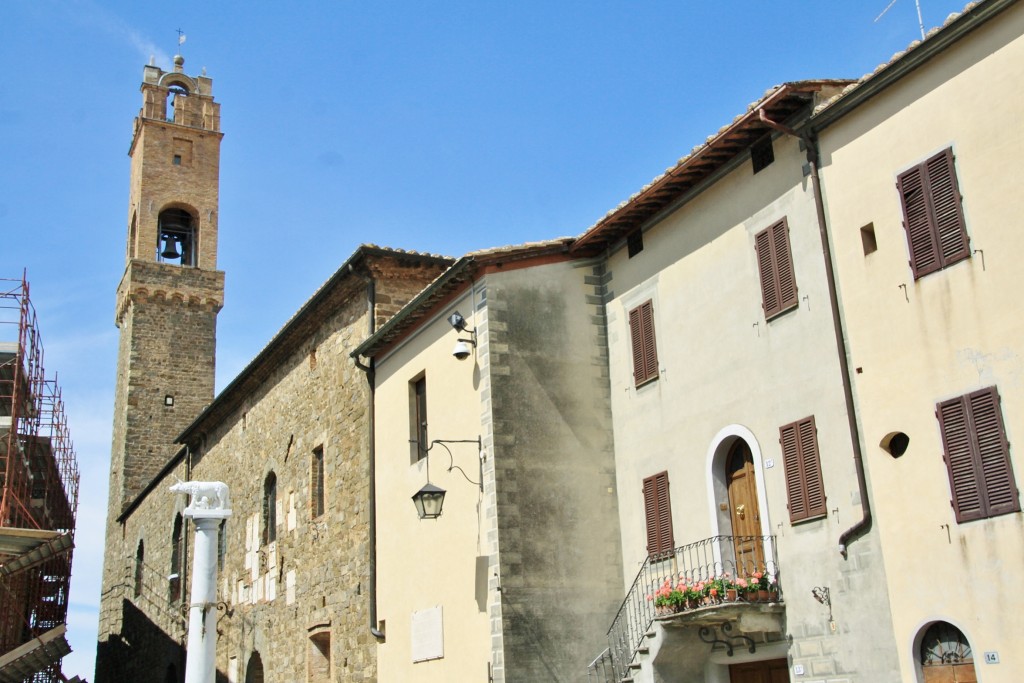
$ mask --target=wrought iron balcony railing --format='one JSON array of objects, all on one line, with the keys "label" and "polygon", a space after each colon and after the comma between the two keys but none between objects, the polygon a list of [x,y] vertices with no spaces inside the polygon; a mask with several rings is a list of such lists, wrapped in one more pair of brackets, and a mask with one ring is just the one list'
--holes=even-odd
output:
[{"label": "wrought iron balcony railing", "polygon": [[[739,601],[745,592],[751,601],[758,600],[750,590],[750,581],[771,587],[770,599],[775,602],[782,601],[774,536],[715,536],[677,548],[672,551],[648,557],[639,571],[608,632],[609,649],[592,662],[588,669],[590,680],[612,683],[623,679],[647,632],[656,617],[680,610],[687,595],[692,596],[690,606],[695,615],[707,605],[719,603],[728,597],[724,594],[731,583],[740,592]],[[676,602],[673,606],[664,605],[666,601]],[[684,611],[679,618],[688,618]]]}]

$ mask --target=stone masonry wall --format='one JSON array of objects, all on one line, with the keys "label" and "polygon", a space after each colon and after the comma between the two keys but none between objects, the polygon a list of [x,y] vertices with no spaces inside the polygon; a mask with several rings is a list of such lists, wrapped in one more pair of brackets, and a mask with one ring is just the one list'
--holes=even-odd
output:
[{"label": "stone masonry wall", "polygon": [[[369,632],[368,443],[368,382],[348,355],[366,336],[368,321],[364,282],[353,276],[330,292],[319,310],[305,312],[295,333],[286,340],[289,352],[256,373],[262,379],[247,395],[227,397],[234,407],[225,419],[202,426],[207,430],[192,443],[191,472],[185,462],[155,487],[115,532],[108,534],[108,571],[103,618],[113,636],[99,646],[97,681],[161,681],[184,630],[161,614],[175,610],[166,597],[173,512],[185,503],[165,490],[175,479],[218,480],[230,485],[233,516],[225,523],[217,597],[227,605],[218,620],[217,658],[218,681],[243,682],[248,661],[258,652],[267,681],[376,681],[376,642]],[[383,279],[375,283],[376,294],[397,310],[438,273],[440,264],[405,263],[384,258],[372,261],[370,270]],[[142,600],[134,596],[130,573],[139,539],[144,539],[147,565],[153,557],[155,587],[145,591],[164,599]],[[264,543],[265,482],[271,473],[276,477],[275,540]],[[324,513],[313,514],[313,453],[322,449],[324,462]],[[137,661],[159,661],[164,668],[144,674],[122,664],[128,656]],[[331,660],[328,667],[315,643],[325,644]],[[191,544],[195,528],[189,523],[185,534]],[[183,583],[183,596],[188,594],[189,575]],[[156,626],[129,633],[140,624]],[[192,554],[185,561],[190,575]]]},{"label": "stone masonry wall", "polygon": [[622,581],[607,368],[607,348],[604,335],[601,273],[588,266],[561,264],[545,267],[543,277],[530,268],[487,278],[491,404],[493,417],[494,481],[497,503],[503,668],[496,680],[512,683],[539,681],[564,682],[586,680],[586,665],[606,647],[605,634],[621,598]]}]

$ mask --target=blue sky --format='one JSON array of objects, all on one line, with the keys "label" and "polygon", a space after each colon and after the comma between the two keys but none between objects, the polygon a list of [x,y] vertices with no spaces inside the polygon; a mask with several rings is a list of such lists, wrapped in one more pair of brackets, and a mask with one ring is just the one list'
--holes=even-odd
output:
[{"label": "blue sky", "polygon": [[[0,277],[19,277],[26,268],[39,317],[48,374],[58,373],[82,470],[82,489],[69,621],[73,654],[65,659],[64,673],[92,677],[106,500],[117,334],[113,321],[115,291],[124,268],[130,128],[142,102],[138,87],[149,57],[168,70],[180,27],[187,74],[207,68],[223,111],[219,267],[227,272],[226,303],[218,324],[217,387],[224,386],[361,242],[456,256],[475,249],[579,234],[778,83],[799,78],[859,78],[920,37],[914,0],[899,0],[876,22],[890,0],[663,1],[375,2],[341,0],[299,3],[178,0],[173,3],[82,0],[4,0],[0,5],[0,134],[6,162],[0,168]],[[963,7],[961,0],[920,0],[926,29]]]}]

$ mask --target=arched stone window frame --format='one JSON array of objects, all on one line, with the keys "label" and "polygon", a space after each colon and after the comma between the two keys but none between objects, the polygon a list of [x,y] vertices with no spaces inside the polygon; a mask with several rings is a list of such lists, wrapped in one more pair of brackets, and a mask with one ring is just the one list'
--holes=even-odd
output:
[{"label": "arched stone window frame", "polygon": [[144,557],[145,552],[144,545],[144,540],[140,538],[138,542],[134,561],[133,580],[133,597],[137,598],[141,596],[144,585],[144,568],[145,564]]},{"label": "arched stone window frame", "polygon": [[168,576],[168,585],[169,602],[173,604],[180,602],[182,597],[182,569],[184,562],[184,542],[185,530],[184,517],[180,511],[175,513],[174,521],[172,527],[170,554],[170,570]]},{"label": "arched stone window frame", "polygon": [[[157,215],[157,237],[155,247],[155,257],[158,262],[189,267],[197,267],[199,263],[200,229],[199,211],[187,204],[176,202],[162,207]],[[173,240],[180,256],[173,258],[163,257],[168,239]]]},{"label": "arched stone window frame", "polygon": [[[736,440],[741,439],[747,443],[753,460],[761,528],[761,536],[771,537],[771,522],[768,505],[768,498],[763,473],[763,458],[759,442],[751,430],[741,424],[731,424],[722,428],[710,441],[706,455],[706,480],[711,536],[723,535],[723,528],[730,530],[729,511],[723,512],[719,505],[724,502],[728,505],[728,497],[725,466],[727,458]],[[772,541],[768,538],[764,543],[765,558],[775,557]],[[715,547],[715,561],[721,563],[721,548]]]},{"label": "arched stone window frame", "polygon": [[275,472],[271,469],[264,479],[261,512],[261,545],[265,546],[276,541],[277,513],[277,478]]}]

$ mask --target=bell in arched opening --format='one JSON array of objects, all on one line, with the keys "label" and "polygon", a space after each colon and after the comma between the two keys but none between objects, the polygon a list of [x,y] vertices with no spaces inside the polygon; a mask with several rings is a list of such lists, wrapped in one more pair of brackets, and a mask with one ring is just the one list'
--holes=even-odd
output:
[{"label": "bell in arched opening", "polygon": [[187,211],[180,209],[168,209],[160,213],[157,246],[158,262],[173,263],[184,266],[191,266],[196,264],[194,219]]}]

